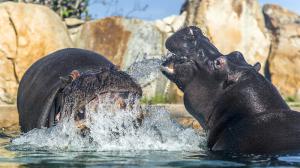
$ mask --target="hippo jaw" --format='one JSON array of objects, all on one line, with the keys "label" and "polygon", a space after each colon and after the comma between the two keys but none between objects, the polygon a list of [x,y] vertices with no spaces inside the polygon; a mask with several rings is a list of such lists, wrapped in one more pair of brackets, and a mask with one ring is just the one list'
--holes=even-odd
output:
[{"label": "hippo jaw", "polygon": [[196,74],[195,73],[200,69],[202,73],[202,76],[207,76],[206,74],[212,73],[215,68],[214,65],[214,60],[222,55],[215,46],[211,44],[207,38],[203,34],[200,29],[194,26],[191,26],[180,30],[167,39],[166,43],[166,47],[169,51],[171,56],[167,57],[167,59],[162,63],[161,70],[164,75],[173,82],[183,91],[186,86],[191,83]]}]

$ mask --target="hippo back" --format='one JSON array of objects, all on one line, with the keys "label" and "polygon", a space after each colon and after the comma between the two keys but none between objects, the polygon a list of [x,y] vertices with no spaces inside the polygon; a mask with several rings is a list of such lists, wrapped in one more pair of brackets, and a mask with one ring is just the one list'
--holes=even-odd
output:
[{"label": "hippo back", "polygon": [[68,48],[57,51],[44,57],[33,64],[25,73],[21,81],[19,86],[17,100],[17,104],[19,115],[19,119],[22,132],[27,132],[32,129],[37,128],[45,127],[47,123],[47,118],[53,105],[56,96],[63,84],[59,79],[59,77],[69,75],[74,69],[78,70],[82,72],[89,70],[96,70],[100,68],[107,67],[113,67],[114,65],[104,57],[96,53],[89,51],[81,49],[72,48]]}]

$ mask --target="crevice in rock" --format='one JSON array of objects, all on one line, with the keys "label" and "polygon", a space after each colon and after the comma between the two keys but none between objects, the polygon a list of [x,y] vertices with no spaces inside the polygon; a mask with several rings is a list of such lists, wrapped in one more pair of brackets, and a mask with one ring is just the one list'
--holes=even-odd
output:
[{"label": "crevice in rock", "polygon": [[267,58],[264,68],[264,74],[265,78],[271,82],[272,82],[272,79],[270,69],[269,65],[270,67],[269,61]]},{"label": "crevice in rock", "polygon": [[7,58],[12,64],[13,66],[13,70],[14,76],[16,80],[16,81],[19,85],[20,81],[17,74],[16,69],[16,64],[14,59],[12,58]]},{"label": "crevice in rock", "polygon": [[240,1],[232,1],[232,4],[233,10],[237,15],[239,18],[240,18],[243,11],[243,7]]},{"label": "crevice in rock", "polygon": [[300,38],[300,35],[293,35],[288,38]]},{"label": "crevice in rock", "polygon": [[[5,8],[6,11],[9,17],[10,18],[8,18],[11,25],[14,31],[16,39],[16,44],[15,57],[19,56],[18,55],[18,49],[19,45],[18,34],[16,26],[12,18],[11,19],[11,14],[9,10]],[[8,60],[10,60],[13,66],[14,77],[15,77],[17,83],[19,84],[20,81],[19,80],[16,70],[16,64],[14,58],[8,57],[6,56]]]},{"label": "crevice in rock", "polygon": [[1,51],[6,58],[7,59],[10,61],[13,67],[13,71],[16,82],[19,84],[19,79],[17,75],[16,69],[16,65],[14,59],[13,58],[9,58],[7,55],[7,54],[4,50],[0,49],[0,53]]},{"label": "crevice in rock", "polygon": [[[10,61],[13,67],[13,71],[16,82],[19,84],[19,79],[17,75],[16,69],[16,65],[14,59],[13,58],[9,58],[7,55],[7,54],[4,50],[0,49],[0,53],[1,51],[6,58],[7,59]],[[1,102],[1,98],[0,100]]]},{"label": "crevice in rock", "polygon": [[202,0],[196,0],[193,11],[194,18],[193,19],[193,23],[196,23],[197,21],[197,17],[199,13],[198,14],[199,10],[196,10],[199,8],[201,1]]},{"label": "crevice in rock", "polygon": [[[7,95],[7,91],[8,92],[6,88],[4,87],[0,89],[4,90],[2,91],[4,92],[4,96],[0,96],[0,104],[2,103],[9,104],[13,104],[15,103],[15,99],[10,97],[11,96]],[[3,53],[3,55],[6,59],[10,60],[7,56],[7,54],[4,50],[0,49],[0,53]],[[19,83],[18,80],[18,79],[15,75],[15,74],[14,74],[15,79],[15,81]],[[14,65],[12,62],[13,68],[13,70],[14,72],[15,73],[15,69]],[[9,81],[11,80],[6,80]]]},{"label": "crevice in rock", "polygon": [[196,24],[196,22],[198,14],[198,10],[197,10],[202,0],[186,0],[182,6],[180,10],[180,14],[182,14],[185,10],[187,13],[186,20],[185,22],[185,26],[188,26]]}]

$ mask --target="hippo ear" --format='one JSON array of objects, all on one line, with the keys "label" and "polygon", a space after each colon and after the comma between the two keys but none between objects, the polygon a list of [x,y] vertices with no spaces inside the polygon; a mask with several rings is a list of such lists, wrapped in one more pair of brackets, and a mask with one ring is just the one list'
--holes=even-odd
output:
[{"label": "hippo ear", "polygon": [[74,80],[80,76],[80,72],[77,70],[73,70],[70,74],[69,76],[73,79],[71,80]]},{"label": "hippo ear", "polygon": [[80,76],[80,72],[78,70],[74,70],[67,76],[60,76],[59,79],[63,82],[61,83],[68,84],[72,82],[72,81],[76,79]]},{"label": "hippo ear", "polygon": [[256,71],[259,71],[261,68],[261,64],[258,62],[254,64],[253,67]]}]

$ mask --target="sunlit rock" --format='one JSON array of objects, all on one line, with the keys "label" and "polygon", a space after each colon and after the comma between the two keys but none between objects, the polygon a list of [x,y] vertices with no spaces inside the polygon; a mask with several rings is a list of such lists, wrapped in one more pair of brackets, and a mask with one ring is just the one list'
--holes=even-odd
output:
[{"label": "sunlit rock", "polygon": [[272,42],[270,55],[268,60],[269,62],[269,74],[273,83],[278,87],[281,93],[287,97],[293,97],[299,99],[300,97],[300,71],[299,67],[300,63],[300,16],[279,6],[275,5],[265,5],[263,8],[263,12],[265,16],[266,25],[272,35]]},{"label": "sunlit rock", "polygon": [[163,32],[168,36],[169,36],[176,31],[183,27],[185,23],[187,13],[185,12],[184,12],[180,15],[173,15],[160,20],[156,20],[155,23],[156,27],[162,32]]},{"label": "sunlit rock", "polygon": [[270,45],[270,40],[265,30],[264,19],[259,4],[257,0],[245,1],[247,0],[228,0],[224,1],[216,0],[187,0],[181,10],[187,12],[186,25],[195,25],[201,28],[210,39],[215,46],[224,54],[237,50],[243,53],[248,62],[253,64],[258,60],[264,67],[268,56]]},{"label": "sunlit rock", "polygon": [[29,4],[8,2],[0,4],[0,26],[1,24],[0,33],[0,104],[11,104],[15,103],[18,84],[22,76],[29,66],[38,59],[47,54],[56,50],[73,46],[65,26],[58,15],[46,7],[44,6]]}]

